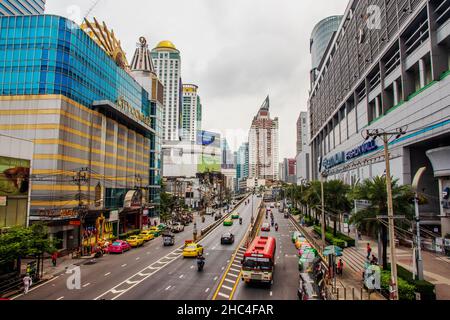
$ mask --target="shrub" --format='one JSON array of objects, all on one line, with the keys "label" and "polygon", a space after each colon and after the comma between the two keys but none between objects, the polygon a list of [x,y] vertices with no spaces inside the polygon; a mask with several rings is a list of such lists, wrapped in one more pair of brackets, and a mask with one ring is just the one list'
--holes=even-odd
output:
[{"label": "shrub", "polygon": [[[410,284],[405,280],[399,277],[398,278],[398,282],[399,300],[404,300],[411,301],[415,300],[415,286]],[[390,279],[390,271],[388,270],[383,270],[381,273],[381,287],[386,290],[389,291]]]},{"label": "shrub", "polygon": [[[421,300],[436,300],[435,285],[427,281],[423,280],[419,281],[413,279],[413,274],[408,270],[400,266],[397,266],[397,272],[398,278],[404,280],[410,285],[414,287],[414,291],[421,294]],[[388,266],[388,272],[390,272],[390,263]]]},{"label": "shrub", "polygon": [[[342,248],[350,247],[355,245],[355,241],[354,240],[339,233],[337,237],[334,237],[332,228],[327,228],[327,231],[325,235],[326,241],[331,244],[338,246]],[[314,226],[314,230],[320,237],[322,234],[321,226]]]}]

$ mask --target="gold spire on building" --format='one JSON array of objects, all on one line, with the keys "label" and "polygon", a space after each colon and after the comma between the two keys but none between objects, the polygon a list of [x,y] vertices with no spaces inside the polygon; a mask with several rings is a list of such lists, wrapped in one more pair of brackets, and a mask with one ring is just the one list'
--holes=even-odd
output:
[{"label": "gold spire on building", "polygon": [[111,58],[115,61],[118,66],[125,70],[128,70],[129,66],[126,55],[121,46],[121,42],[116,38],[113,29],[109,30],[104,21],[101,25],[94,17],[93,22],[89,22],[86,18],[80,28],[87,33]]}]

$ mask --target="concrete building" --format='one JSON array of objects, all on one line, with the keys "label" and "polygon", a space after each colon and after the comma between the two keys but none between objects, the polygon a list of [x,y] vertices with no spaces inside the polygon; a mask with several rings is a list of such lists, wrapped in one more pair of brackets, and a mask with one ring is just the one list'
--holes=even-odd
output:
[{"label": "concrete building", "polygon": [[29,207],[30,187],[33,164],[32,163],[34,146],[32,141],[20,139],[0,134],[0,231],[4,228],[16,226],[27,226],[29,219]]},{"label": "concrete building", "polygon": [[[150,217],[142,215],[143,208],[147,212],[152,208],[147,193],[151,175],[156,173],[150,166],[150,150],[157,148],[152,142],[156,133],[152,123],[151,93],[141,86],[130,73],[125,55],[113,33],[100,24],[87,22],[80,28],[66,18],[50,15],[25,16],[29,23],[17,24],[17,17],[0,17],[1,33],[6,32],[8,37],[0,36],[0,91],[0,134],[34,141],[33,160],[33,182],[31,188],[30,222],[45,221],[49,226],[49,232],[61,241],[61,249],[78,247],[80,238],[84,246],[88,247],[103,239],[108,239],[130,229],[140,228]],[[28,53],[28,59],[17,59],[24,51],[24,47]],[[43,43],[40,34],[46,34],[48,41]],[[81,222],[85,232],[79,234]],[[17,43],[12,48],[7,45],[12,42]]]},{"label": "concrete building", "polygon": [[43,14],[45,10],[45,4],[46,0],[5,0],[0,2],[0,16],[10,16],[31,15],[36,15]]},{"label": "concrete building", "polygon": [[247,179],[249,176],[249,143],[243,143],[237,152],[236,171],[237,180],[238,188],[239,191],[245,191],[246,189],[246,183]]},{"label": "concrete building", "polygon": [[198,94],[198,86],[191,84],[183,84],[182,110],[181,115],[181,130],[180,134],[181,138],[185,141],[190,141],[195,142],[197,132],[201,130],[202,108],[201,100]]},{"label": "concrete building", "polygon": [[249,177],[253,179],[262,179],[274,181],[279,180],[279,122],[278,118],[272,119],[270,116],[270,102],[269,97],[267,97],[257,114],[253,119],[249,135]]},{"label": "concrete building", "polygon": [[180,127],[182,102],[181,98],[182,96],[181,67],[181,57],[179,51],[171,41],[161,41],[151,52],[152,58],[156,73],[158,76],[164,87],[164,106],[165,108],[163,114],[163,141],[179,141],[180,135]]},{"label": "concrete building", "polygon": [[444,0],[379,2],[381,13],[367,19],[368,6],[367,2],[351,0],[348,5],[337,34],[331,44],[310,94],[309,104],[312,157],[311,161],[313,178],[318,179],[321,172],[326,171],[330,179],[337,178],[351,184],[365,179],[385,174],[385,162],[382,143],[378,140],[365,141],[362,134],[367,130],[381,129],[389,132],[402,128],[407,134],[392,138],[390,144],[392,175],[402,184],[410,184],[419,168],[424,166],[428,168],[418,187],[428,197],[428,204],[421,206],[422,223],[443,234],[450,232],[450,219],[440,216],[441,208],[438,178],[434,176],[431,163],[426,154],[429,150],[449,146],[450,136],[450,79],[449,75],[450,55],[449,2]]},{"label": "concrete building", "polygon": [[292,184],[296,184],[296,160],[294,159],[289,159],[285,158],[282,163],[281,165],[282,171],[282,175],[280,180],[286,183]]},{"label": "concrete building", "polygon": [[308,132],[307,119],[308,115],[307,112],[301,112],[298,119],[296,124],[297,132],[297,138],[296,145],[297,149],[297,154],[301,153],[305,147],[306,148],[309,144],[308,137]]}]

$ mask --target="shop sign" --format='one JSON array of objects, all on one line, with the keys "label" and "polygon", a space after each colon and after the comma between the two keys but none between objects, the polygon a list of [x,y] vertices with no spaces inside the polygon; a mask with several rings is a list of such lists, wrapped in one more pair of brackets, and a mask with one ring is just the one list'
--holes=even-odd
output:
[{"label": "shop sign", "polygon": [[148,209],[144,209],[143,212],[143,216],[146,217],[149,215],[149,210]]},{"label": "shop sign", "polygon": [[77,217],[78,216],[78,212],[74,210],[70,209],[59,210],[49,209],[41,209],[43,210],[39,210],[39,214],[38,215],[42,217],[67,218]]},{"label": "shop sign", "polygon": [[6,207],[7,205],[7,196],[0,196],[0,207]]},{"label": "shop sign", "polygon": [[69,222],[69,225],[75,226],[79,226],[81,225],[81,221],[79,220],[73,220]]},{"label": "shop sign", "polygon": [[122,95],[117,99],[116,103],[120,110],[127,114],[131,116],[135,119],[140,121],[151,127],[151,118],[146,116],[139,111],[139,110],[135,108],[127,101],[125,99]]},{"label": "shop sign", "polygon": [[358,147],[346,153],[346,161],[348,161],[370,152],[377,149],[378,147],[375,140],[371,140],[371,141],[366,142]]}]

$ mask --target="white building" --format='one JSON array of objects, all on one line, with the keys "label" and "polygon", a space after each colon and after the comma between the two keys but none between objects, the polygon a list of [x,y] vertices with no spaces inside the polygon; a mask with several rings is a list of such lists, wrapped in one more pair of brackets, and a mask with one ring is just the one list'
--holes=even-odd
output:
[{"label": "white building", "polygon": [[195,142],[197,132],[201,129],[202,107],[200,97],[198,94],[198,86],[191,84],[183,84],[182,110],[181,115],[181,131],[180,135],[184,141],[190,141]]},{"label": "white building", "polygon": [[310,181],[312,176],[311,171],[311,147],[309,146],[310,136],[308,113],[306,112],[301,112],[297,122],[297,145],[296,168],[296,176],[297,184],[299,185],[306,180],[306,181]]},{"label": "white building", "polygon": [[163,140],[174,141],[178,141],[180,136],[179,132],[180,124],[181,94],[182,90],[181,79],[181,60],[180,53],[171,41],[162,41],[153,49],[151,54],[155,70],[160,80],[164,86],[164,105],[165,109],[163,115]]},{"label": "white building", "polygon": [[249,146],[250,178],[257,178],[269,180],[279,180],[279,122],[278,118],[272,119],[270,117],[270,101],[268,96],[267,98],[257,114],[253,120],[249,135]]}]

